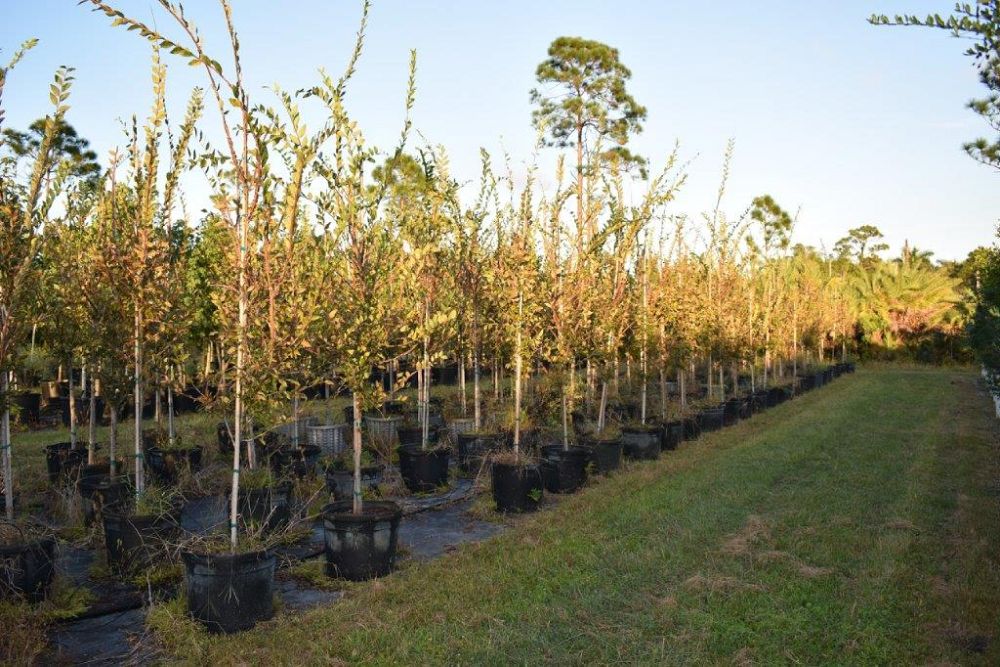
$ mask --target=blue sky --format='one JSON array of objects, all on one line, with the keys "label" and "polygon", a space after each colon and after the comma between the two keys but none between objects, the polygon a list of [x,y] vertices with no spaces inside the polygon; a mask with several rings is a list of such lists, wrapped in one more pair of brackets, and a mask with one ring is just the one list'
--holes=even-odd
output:
[{"label": "blue sky", "polygon": [[[518,165],[529,159],[534,141],[528,94],[548,44],[559,35],[577,35],[614,45],[634,74],[629,89],[649,111],[644,133],[633,141],[633,149],[659,163],[678,140],[683,158],[690,160],[688,183],[673,210],[694,215],[712,207],[725,143],[732,136],[737,144],[725,209],[737,216],[757,194],[770,193],[787,209],[800,211],[796,240],[828,248],[851,227],[871,223],[883,229],[894,253],[905,239],[943,259],[961,258],[974,246],[992,243],[1000,200],[994,171],[973,162],[961,150],[962,142],[985,133],[985,126],[963,104],[983,92],[961,42],[940,31],[870,27],[865,20],[870,13],[948,11],[950,0],[690,2],[622,0],[611,2],[572,0],[484,2],[468,0],[376,0],[370,19],[367,45],[348,97],[351,110],[372,142],[389,149],[400,129],[409,49],[418,51],[418,89],[413,123],[427,141],[447,147],[457,178],[476,179],[480,145],[498,156],[505,149]],[[40,44],[11,76],[4,97],[8,127],[22,127],[47,111],[47,88],[53,70],[62,63],[77,68],[69,119],[102,156],[122,141],[121,120],[150,109],[149,48],[135,34],[111,28],[107,19],[70,0],[1,0],[0,46],[4,60],[25,37],[39,37]],[[277,82],[290,91],[314,82],[319,66],[339,74],[350,52],[361,4],[352,0],[235,0],[235,19],[241,35],[248,81],[262,102],[273,99],[265,87]],[[201,27],[210,51],[225,55],[220,12],[211,0],[188,1],[187,12]],[[202,85],[201,72],[170,58],[170,105],[178,121],[192,86]],[[152,0],[119,0],[112,4],[175,35],[174,28]],[[209,112],[203,123],[210,136],[217,119]],[[555,154],[550,148],[541,159],[545,173]],[[196,205],[199,185],[191,185]]]}]

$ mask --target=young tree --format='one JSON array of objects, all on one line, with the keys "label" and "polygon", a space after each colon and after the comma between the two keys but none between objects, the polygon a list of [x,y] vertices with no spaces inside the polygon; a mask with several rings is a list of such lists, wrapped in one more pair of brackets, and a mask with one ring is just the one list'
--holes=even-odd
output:
[{"label": "young tree", "polygon": [[[9,394],[9,374],[13,369],[14,356],[31,320],[29,309],[34,300],[38,277],[37,259],[41,248],[39,229],[48,217],[50,209],[70,174],[70,166],[64,161],[59,161],[53,150],[57,129],[63,121],[68,110],[67,102],[73,79],[71,68],[59,68],[50,89],[50,100],[53,106],[53,113],[46,117],[46,127],[26,176],[21,178],[18,155],[0,154],[0,452],[2,460],[6,516],[9,521],[14,519]],[[0,68],[0,103],[7,75],[38,41],[29,39],[16,51],[6,66]],[[0,104],[0,130],[4,119],[3,108]]]}]

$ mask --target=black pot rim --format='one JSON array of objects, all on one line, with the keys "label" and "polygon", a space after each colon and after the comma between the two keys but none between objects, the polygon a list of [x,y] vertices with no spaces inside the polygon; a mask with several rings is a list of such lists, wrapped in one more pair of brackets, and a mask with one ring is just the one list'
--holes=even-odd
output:
[{"label": "black pot rim", "polygon": [[429,443],[425,450],[419,443],[408,443],[397,446],[397,453],[405,452],[409,456],[441,456],[451,453],[451,448],[446,445]]},{"label": "black pot rim", "polygon": [[181,556],[185,563],[192,566],[199,565],[210,568],[233,570],[250,565],[257,565],[275,560],[275,555],[268,549],[233,553],[226,552],[222,553],[204,552],[183,550]]},{"label": "black pot rim", "polygon": [[337,524],[363,524],[376,523],[384,521],[398,521],[402,516],[402,510],[399,505],[392,501],[367,501],[363,502],[361,514],[353,514],[353,500],[343,500],[330,503],[323,508],[322,515],[324,520]]},{"label": "black pot rim", "polygon": [[16,556],[30,551],[37,550],[48,552],[54,549],[56,542],[55,538],[50,536],[29,539],[19,542],[4,544],[0,544],[0,556]]},{"label": "black pot rim", "polygon": [[633,425],[626,425],[621,428],[622,432],[641,433],[654,433],[659,430],[658,426],[650,424],[635,424]]},{"label": "black pot rim", "polygon": [[491,463],[491,469],[496,470],[497,468],[514,470],[515,469],[520,469],[527,472],[528,471],[536,472],[540,471],[540,465],[538,464],[525,462],[517,464],[498,462],[495,461]]}]

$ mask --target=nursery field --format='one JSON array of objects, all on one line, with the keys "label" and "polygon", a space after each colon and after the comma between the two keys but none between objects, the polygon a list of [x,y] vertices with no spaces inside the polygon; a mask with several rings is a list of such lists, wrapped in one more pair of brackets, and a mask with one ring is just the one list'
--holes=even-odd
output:
[{"label": "nursery field", "polygon": [[300,616],[281,616],[249,633],[227,638],[213,637],[165,607],[152,613],[167,655],[195,664],[368,662],[385,664],[670,663],[997,664],[1000,608],[998,442],[989,402],[975,375],[962,370],[887,368],[862,371],[754,418],[682,446],[657,462],[645,463],[556,502],[498,536],[428,563],[413,564],[383,580],[350,586],[343,600]]}]

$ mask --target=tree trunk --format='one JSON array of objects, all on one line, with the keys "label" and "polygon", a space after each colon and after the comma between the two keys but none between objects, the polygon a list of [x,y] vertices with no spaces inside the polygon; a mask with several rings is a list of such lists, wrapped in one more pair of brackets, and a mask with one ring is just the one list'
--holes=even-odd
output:
[{"label": "tree trunk", "polygon": [[[96,410],[96,392],[93,377],[90,377],[90,383],[88,395],[89,399],[88,412],[88,464],[94,464],[96,453],[96,423],[97,419]],[[88,383],[84,382],[85,388]]]},{"label": "tree trunk", "polygon": [[481,429],[481,411],[480,388],[480,366],[478,353],[475,353],[473,361],[474,367],[474,387],[473,391],[474,413],[474,427],[477,432]]},{"label": "tree trunk", "polygon": [[460,387],[461,407],[462,418],[467,418],[467,391],[465,373],[465,354],[464,351],[460,354],[458,370]]},{"label": "tree trunk", "polygon": [[[144,489],[144,466],[142,436],[142,410],[143,406],[142,383],[141,379],[143,362],[142,353],[141,320],[138,305],[136,303],[134,321],[134,383],[133,390],[134,416],[133,425],[135,469],[135,490],[138,497]],[[238,441],[236,447],[238,451]]]},{"label": "tree trunk", "polygon": [[678,368],[677,374],[678,380],[678,386],[680,397],[680,401],[681,411],[686,411],[687,407],[686,373],[682,369]]},{"label": "tree trunk", "polygon": [[[167,386],[167,414],[168,436],[168,441],[172,447],[175,444],[176,436],[174,416],[174,403],[173,382],[171,381]],[[171,369],[171,376],[173,376],[173,369]]]},{"label": "tree trunk", "polygon": [[68,396],[70,424],[70,442],[73,449],[77,449],[77,424],[76,403],[74,394],[73,375],[73,370],[72,363],[69,364],[68,385],[69,389]]},{"label": "tree trunk", "polygon": [[356,515],[361,515],[363,508],[361,477],[362,431],[362,419],[360,402],[357,391],[352,391],[353,419],[353,464],[354,468],[352,513]]},{"label": "tree trunk", "polygon": [[12,522],[14,518],[12,458],[9,399],[8,395],[9,383],[7,372],[2,372],[0,379],[0,396],[4,401],[2,416],[0,420],[0,450],[2,454],[3,478],[6,516],[7,520]]},{"label": "tree trunk", "polygon": [[108,401],[110,418],[109,439],[110,478],[114,479],[117,474],[117,449],[118,409],[116,405],[112,401]]}]

